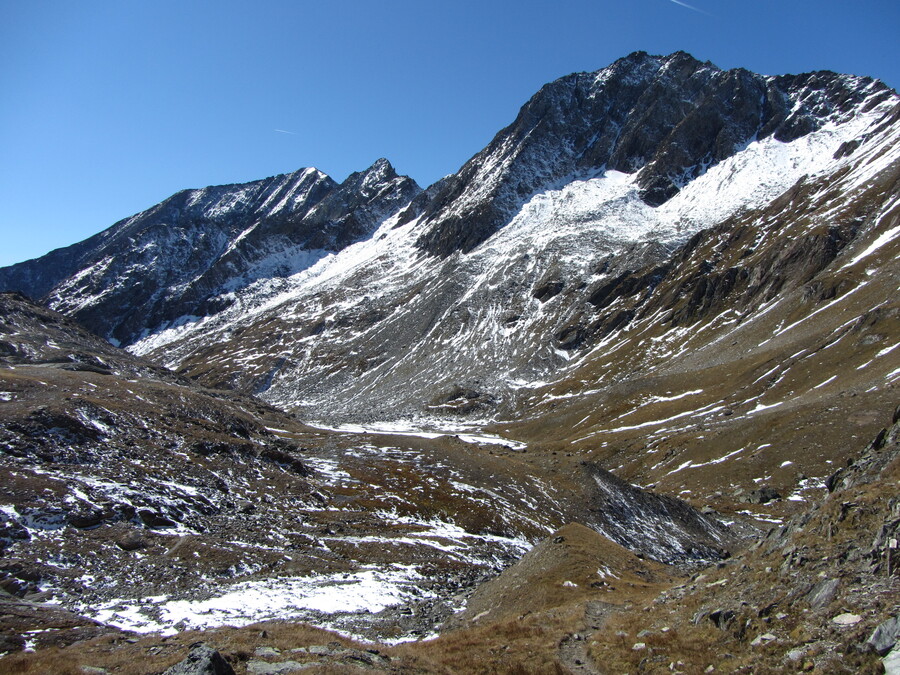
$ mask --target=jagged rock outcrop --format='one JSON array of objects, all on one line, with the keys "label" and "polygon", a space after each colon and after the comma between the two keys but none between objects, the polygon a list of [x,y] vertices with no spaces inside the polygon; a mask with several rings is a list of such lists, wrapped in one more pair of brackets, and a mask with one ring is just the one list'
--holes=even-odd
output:
[{"label": "jagged rock outcrop", "polygon": [[684,502],[666,495],[659,495],[630,485],[609,472],[592,463],[584,463],[583,469],[595,487],[590,493],[591,526],[612,540],[630,550],[665,563],[695,563],[699,560],[717,560],[730,556],[728,549],[735,545],[735,539],[722,524],[712,517],[701,513]]}]

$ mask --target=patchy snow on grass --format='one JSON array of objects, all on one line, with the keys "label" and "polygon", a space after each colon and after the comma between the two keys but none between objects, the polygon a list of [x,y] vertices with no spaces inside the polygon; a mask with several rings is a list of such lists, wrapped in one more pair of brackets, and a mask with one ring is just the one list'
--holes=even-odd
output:
[{"label": "patchy snow on grass", "polygon": [[[838,271],[841,271],[855,265],[864,259],[874,254],[881,248],[900,236],[900,223],[878,236],[867,248],[841,267]],[[884,214],[888,213],[900,200],[896,198],[882,210]]]},{"label": "patchy snow on grass", "polygon": [[354,572],[329,574],[306,577],[286,577],[244,582],[233,585],[227,592],[201,600],[168,600],[164,596],[139,600],[116,599],[97,608],[81,607],[81,612],[102,623],[141,633],[158,632],[168,635],[187,630],[201,630],[223,625],[240,627],[261,621],[277,619],[309,619],[321,614],[331,615],[364,612],[374,613],[410,600],[433,597],[432,593],[419,587],[423,577],[411,566],[397,564],[387,567],[375,567]]},{"label": "patchy snow on grass", "polygon": [[320,423],[306,422],[307,425],[317,429],[358,434],[379,434],[418,437],[428,439],[434,439],[442,437],[453,436],[465,442],[475,444],[486,444],[506,446],[515,449],[524,449],[527,444],[495,435],[481,433],[477,434],[460,433],[472,429],[471,425],[440,429],[418,429],[402,421],[395,422],[377,422],[364,425],[347,423],[334,426],[330,426]]}]

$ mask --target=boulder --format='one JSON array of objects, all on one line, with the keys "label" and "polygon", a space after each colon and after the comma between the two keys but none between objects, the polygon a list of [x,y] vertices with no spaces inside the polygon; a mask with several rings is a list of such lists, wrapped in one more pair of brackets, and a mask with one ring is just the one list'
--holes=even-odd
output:
[{"label": "boulder", "polygon": [[173,527],[177,525],[176,522],[162,514],[146,509],[141,509],[136,513],[146,527],[153,529]]},{"label": "boulder", "polygon": [[757,504],[764,504],[782,498],[782,496],[775,489],[767,486],[751,491],[746,499],[748,503]]},{"label": "boulder", "polygon": [[850,613],[843,613],[832,618],[832,623],[841,626],[851,626],[855,625],[861,621],[862,617],[858,615]]},{"label": "boulder", "polygon": [[129,531],[124,534],[115,541],[118,547],[125,551],[133,551],[147,547],[147,543],[138,531]]},{"label": "boulder", "polygon": [[87,529],[95,527],[101,524],[106,519],[106,515],[101,509],[87,507],[70,511],[66,516],[66,522],[73,527],[80,529]]},{"label": "boulder", "polygon": [[192,645],[191,651],[186,659],[164,671],[163,675],[235,675],[235,671],[216,650],[202,644]]},{"label": "boulder", "polygon": [[895,646],[900,638],[900,616],[889,619],[877,626],[873,633],[865,643],[872,647],[879,655],[884,656],[888,654]]},{"label": "boulder", "polygon": [[806,595],[806,599],[810,606],[815,609],[820,609],[829,605],[834,598],[841,581],[837,579],[826,579],[815,584]]},{"label": "boulder", "polygon": [[885,656],[882,662],[885,670],[885,675],[900,675],[900,648],[894,648],[889,654]]},{"label": "boulder", "polygon": [[750,644],[755,647],[764,644],[774,641],[777,639],[775,635],[771,633],[763,633],[765,634],[758,635]]}]

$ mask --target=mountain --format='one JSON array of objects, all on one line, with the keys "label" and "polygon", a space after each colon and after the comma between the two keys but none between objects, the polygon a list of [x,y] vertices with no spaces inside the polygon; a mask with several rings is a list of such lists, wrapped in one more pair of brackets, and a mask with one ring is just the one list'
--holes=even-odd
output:
[{"label": "mountain", "polygon": [[423,249],[444,256],[457,250],[470,251],[512,220],[528,200],[555,184],[571,183],[572,179],[610,170],[633,175],[638,198],[652,207],[661,205],[710,168],[745,150],[749,144],[770,138],[787,144],[820,129],[827,123],[840,124],[892,97],[889,89],[881,83],[822,71],[799,76],[763,77],[741,69],[723,71],[680,51],[662,59],[639,51],[598,72],[573,74],[545,86],[523,107],[515,121],[443,185],[424,210],[425,229],[418,242]]},{"label": "mountain", "polygon": [[[767,125],[753,126],[729,157],[695,156],[701,173],[658,207],[645,203],[648,165],[629,174],[612,168],[582,168],[573,161],[545,172],[542,157],[567,157],[574,141],[563,132],[521,131],[517,122],[459,172],[423,193],[406,209],[387,219],[374,236],[290,278],[247,288],[225,311],[148,336],[129,348],[214,385],[237,388],[306,417],[360,423],[382,420],[437,418],[446,422],[522,421],[542,398],[597,390],[594,399],[638,373],[659,373],[694,330],[710,344],[735,328],[749,337],[733,350],[716,348],[718,360],[740,359],[766,338],[750,335],[749,324],[777,298],[784,313],[802,315],[855,286],[857,268],[883,258],[890,265],[893,197],[896,193],[897,97],[882,84],[865,79],[831,74],[766,79],[740,72],[723,72],[679,54],[670,57],[631,56],[590,77],[564,77],[527,105],[519,121],[539,116],[525,113],[558,89],[589,81],[602,99],[621,78],[653,92],[690,64],[700,82],[752,81],[784,86],[790,105],[804,119],[819,115],[797,127],[776,125],[787,137],[757,136]],[[455,214],[474,201],[491,211],[500,195],[516,192],[521,202],[503,226],[476,246],[488,233],[466,216],[468,244],[458,242]],[[890,281],[877,274],[860,297],[864,310],[892,305]],[[838,270],[883,234],[889,241],[863,262]],[[844,323],[840,305],[816,314],[818,321],[834,316],[827,333]],[[581,111],[583,96],[573,96],[557,104],[572,117]],[[673,380],[669,396],[696,389]],[[467,189],[448,188],[475,171]],[[603,354],[618,345],[616,360],[604,365]],[[455,244],[431,250],[436,237]],[[871,370],[872,383],[892,372]],[[570,399],[554,399],[554,405],[571,405]],[[696,340],[686,353],[700,353]],[[607,133],[604,121],[594,131]]]},{"label": "mountain", "polygon": [[[893,588],[878,557],[893,535],[896,505],[889,498],[897,431],[888,431],[900,378],[900,96],[877,80],[828,72],[775,76],[721,69],[682,53],[659,57],[636,52],[595,73],[573,74],[542,87],[507,128],[459,170],[422,191],[383,161],[338,185],[312,169],[256,183],[183,193],[78,245],[0,271],[0,284],[41,300],[50,310],[9,298],[8,319],[3,346],[7,395],[3,424],[7,468],[40,483],[43,504],[31,504],[27,487],[7,497],[7,550],[28,560],[50,560],[38,544],[72,548],[82,535],[71,523],[48,537],[27,510],[111,499],[87,492],[96,473],[107,486],[120,463],[171,525],[161,528],[137,516],[144,503],[127,491],[136,515],[103,520],[89,537],[108,537],[112,527],[136,528],[154,543],[145,568],[153,582],[132,593],[124,576],[99,594],[84,571],[39,570],[69,594],[67,608],[124,628],[188,628],[274,617],[232,607],[239,591],[277,608],[276,596],[293,602],[289,617],[383,640],[426,634],[468,602],[435,643],[389,651],[412,672],[462,671],[477,651],[481,672],[596,672],[593,662],[616,668],[700,672],[712,663],[775,672],[797,661],[785,652],[805,646],[798,666],[850,672],[879,667],[863,636],[900,609],[866,587]],[[229,561],[148,606],[139,599],[165,583],[174,534],[189,538],[193,558]],[[228,487],[209,514],[191,506],[189,489],[212,488],[215,475]],[[55,332],[65,321],[57,311],[127,349],[127,353],[83,332],[77,346]],[[810,590],[851,558],[856,570],[824,601]],[[313,603],[321,587],[372,615]],[[840,605],[861,618],[849,632],[830,622]],[[88,414],[74,395],[103,385]],[[826,655],[837,648],[859,649],[844,667]],[[726,641],[729,657],[695,646]],[[12,588],[33,573],[9,567]],[[79,583],[93,600],[73,604]]]},{"label": "mountain", "polygon": [[50,306],[75,317],[106,338],[126,344],[150,332],[158,331],[183,315],[204,315],[228,306],[234,292],[260,280],[289,276],[310,266],[323,257],[369,235],[384,216],[407,204],[421,190],[411,179],[398,176],[388,161],[381,159],[364,171],[352,174],[340,185],[314,168],[247,183],[181,191],[156,206],[120,222],[88,240],[0,271],[0,288],[18,290],[36,298],[47,296]]}]

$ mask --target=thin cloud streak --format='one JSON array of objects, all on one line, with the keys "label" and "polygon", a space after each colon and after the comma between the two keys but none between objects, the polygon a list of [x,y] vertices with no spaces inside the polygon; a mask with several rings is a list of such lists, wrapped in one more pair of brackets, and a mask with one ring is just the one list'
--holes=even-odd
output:
[{"label": "thin cloud streak", "polygon": [[703,10],[686,3],[680,0],[669,0],[678,5],[699,13],[709,16],[712,15]]},{"label": "thin cloud streak", "polygon": [[292,135],[299,135],[295,132],[280,129],[274,129],[275,132]]}]

